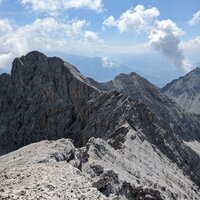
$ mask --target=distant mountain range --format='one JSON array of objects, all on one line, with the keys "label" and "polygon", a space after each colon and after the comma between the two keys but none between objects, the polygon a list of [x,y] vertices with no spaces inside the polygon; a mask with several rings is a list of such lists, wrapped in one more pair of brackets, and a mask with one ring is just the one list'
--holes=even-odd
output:
[{"label": "distant mountain range", "polygon": [[[189,112],[171,99],[160,89],[136,73],[122,74],[117,75],[113,80],[101,83],[89,78],[84,77],[73,65],[57,57],[49,57],[39,52],[35,51],[14,60],[11,74],[0,74],[0,199],[52,199],[61,200],[68,199],[72,200],[83,199],[89,200],[93,199],[106,200],[131,200],[135,199],[154,200],[174,199],[176,200],[189,199],[200,200],[200,116]],[[191,79],[183,88],[191,84],[195,85],[197,81],[198,68],[189,75]],[[95,63],[99,62],[99,67],[104,61],[111,67],[115,64],[110,61],[96,58]],[[199,88],[193,87],[192,91]],[[170,88],[172,84],[165,87]],[[185,94],[189,90],[184,90]]]},{"label": "distant mountain range", "polygon": [[[162,87],[168,83],[172,80],[178,77],[183,75],[183,72],[175,67],[173,68],[167,59],[161,57],[154,60],[152,59],[157,56],[153,55],[149,55],[141,56],[142,55],[134,56],[125,56],[121,55],[120,58],[116,57],[115,58],[101,57],[91,57],[69,54],[61,53],[57,53],[59,57],[60,57],[64,60],[66,60],[76,67],[85,77],[89,77],[94,79],[100,82],[105,82],[114,79],[118,74],[123,73],[127,74],[134,71],[147,79],[158,87]],[[4,69],[0,69],[0,74],[4,72],[9,72],[10,68],[8,67]],[[50,56],[55,56],[52,52],[47,54]]]},{"label": "distant mountain range", "polygon": [[[123,73],[129,73],[134,71],[147,79],[151,82],[159,87],[162,87],[168,83],[172,80],[178,77],[183,75],[182,71],[176,67],[168,67],[172,64],[166,59],[161,57],[160,59],[153,60],[153,58],[158,56],[153,55],[137,56],[120,56],[120,59],[117,58],[109,59],[105,57],[98,57],[92,58],[84,56],[65,54],[61,54],[62,59],[67,60],[78,68],[78,69],[84,76],[92,78],[100,82],[105,82],[114,79],[118,74]],[[107,62],[104,62],[106,58]]]},{"label": "distant mountain range", "polygon": [[98,81],[103,82],[110,80],[111,80],[120,73],[129,73],[131,72],[131,68],[128,67],[112,61],[105,57],[104,58],[100,57],[96,57],[92,58],[82,56],[68,55],[64,55],[65,59],[69,61],[67,62],[73,63],[84,76],[93,78],[94,79]]}]

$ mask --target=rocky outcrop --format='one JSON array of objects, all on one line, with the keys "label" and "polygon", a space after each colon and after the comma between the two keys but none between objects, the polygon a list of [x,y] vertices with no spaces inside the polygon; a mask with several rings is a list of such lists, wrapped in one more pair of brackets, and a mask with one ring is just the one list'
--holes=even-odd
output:
[{"label": "rocky outcrop", "polygon": [[[16,200],[23,199],[48,199],[63,200],[68,199],[72,200],[83,199],[89,200],[92,199],[107,200],[125,200],[140,199],[149,200],[178,199],[192,199],[196,200],[200,198],[200,194],[197,187],[192,182],[180,169],[165,156],[160,157],[161,152],[154,150],[150,143],[141,141],[137,132],[131,131],[127,135],[122,151],[114,150],[105,140],[91,138],[86,146],[81,148],[75,148],[71,141],[66,139],[62,139],[55,141],[44,141],[37,143],[31,144],[16,151],[0,157],[0,198]],[[77,163],[81,164],[81,168],[77,167]]]},{"label": "rocky outcrop", "polygon": [[[74,167],[92,180],[91,186],[105,196],[112,197],[112,194],[128,199],[137,198],[161,199],[166,196],[175,199],[191,198],[192,194],[198,200],[200,181],[200,155],[186,145],[185,140],[199,139],[199,133],[200,122],[196,116],[186,113],[175,103],[171,101],[156,87],[134,73],[127,75],[121,75],[111,82],[102,84],[84,78],[75,67],[56,57],[50,58],[39,52],[30,52],[30,53],[14,60],[11,75],[4,74],[0,76],[0,132],[0,154],[4,154],[29,144],[44,140],[56,140],[62,138],[71,138],[74,146],[66,144],[66,149],[49,156],[56,162],[64,161]],[[141,181],[133,178],[133,176],[127,174],[139,174],[145,171],[144,178],[155,168],[154,163],[159,163],[160,177],[155,170],[149,179],[142,179],[142,184],[136,184]],[[156,183],[163,177],[166,181],[163,187],[156,187],[150,180],[156,177]],[[174,180],[173,175],[178,169],[180,172],[179,177],[186,177],[186,184],[179,184],[180,180],[177,176]],[[164,172],[165,166],[174,167],[172,172]],[[185,192],[188,185],[190,194]],[[114,171],[105,170],[106,168],[115,169]],[[132,177],[129,181],[125,181],[129,176]],[[46,163],[46,157],[41,163]],[[180,188],[177,193],[174,188]],[[146,155],[153,159],[151,162]],[[130,165],[136,166],[137,171]],[[35,152],[40,157],[41,153]],[[148,155],[148,151],[153,152]],[[90,162],[95,159],[95,163]],[[69,167],[65,165],[63,169]]]},{"label": "rocky outcrop", "polygon": [[184,109],[189,112],[193,113],[200,114],[200,68],[197,68],[192,71],[184,76],[179,78],[179,79],[174,80],[170,83],[163,87],[162,90],[165,94],[175,101]]},{"label": "rocky outcrop", "polygon": [[92,79],[89,79],[90,82],[101,91],[105,91],[116,90],[126,95],[143,103],[147,106],[160,118],[169,124],[173,130],[175,132],[183,139],[187,141],[194,140],[200,141],[199,127],[200,125],[200,117],[193,114],[187,112],[176,103],[163,93],[160,89],[153,85],[147,80],[135,73],[131,73],[129,74],[121,74],[117,76],[114,80],[107,82],[103,83],[99,83]]},{"label": "rocky outcrop", "polygon": [[84,127],[87,120],[87,112],[85,109],[85,105],[90,98],[98,92],[98,90],[88,83],[86,79],[82,77],[76,68],[58,58],[48,58],[44,55],[38,52],[32,52],[24,56],[14,60],[11,76],[4,74],[0,76],[0,82],[3,82],[0,91],[0,100],[1,104],[0,111],[0,136],[1,140],[0,145],[2,151],[7,151],[12,150],[33,142],[40,141],[44,139],[56,139],[64,137],[69,137],[75,140],[79,143],[79,136],[81,131]]},{"label": "rocky outcrop", "polygon": [[68,163],[73,157],[75,148],[71,142],[67,140],[62,139],[55,142],[45,141],[28,146],[5,156],[0,157],[1,162],[0,167],[0,199],[10,199],[14,200],[23,199],[47,199],[64,200],[68,199],[72,200],[83,199],[97,199],[102,200],[106,199],[96,188],[92,187],[92,181],[85,177],[82,172]]}]

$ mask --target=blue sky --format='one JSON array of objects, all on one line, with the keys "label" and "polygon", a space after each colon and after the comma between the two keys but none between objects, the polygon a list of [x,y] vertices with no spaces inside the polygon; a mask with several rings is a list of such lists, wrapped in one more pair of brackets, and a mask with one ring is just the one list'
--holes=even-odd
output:
[{"label": "blue sky", "polygon": [[185,73],[200,65],[199,51],[200,52],[200,0],[142,0],[138,1],[130,0],[47,0],[0,0],[0,69],[8,71],[11,67],[12,60],[16,57],[23,55],[32,50],[38,50],[48,54],[55,55],[73,54],[91,57],[103,57],[125,65],[140,73],[150,77],[165,78],[162,74],[168,74],[169,80]]}]

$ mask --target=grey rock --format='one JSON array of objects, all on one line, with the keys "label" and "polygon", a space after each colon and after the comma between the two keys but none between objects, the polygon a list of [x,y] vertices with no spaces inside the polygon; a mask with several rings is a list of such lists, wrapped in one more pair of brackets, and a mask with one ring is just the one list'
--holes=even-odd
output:
[{"label": "grey rock", "polygon": [[[120,200],[145,199],[147,200],[152,199],[156,200],[171,199],[193,199],[198,200],[200,196],[196,186],[188,177],[184,175],[182,170],[178,168],[176,164],[170,162],[165,155],[159,156],[153,149],[150,143],[142,141],[138,137],[140,133],[136,133],[136,138],[134,143],[131,142],[131,135],[134,131],[129,131],[123,150],[118,151],[111,147],[108,142],[101,139],[96,139],[92,138],[87,145],[88,160],[82,163],[82,170],[77,169],[71,162],[75,157],[69,162],[65,160],[58,160],[51,156],[55,154],[59,155],[63,154],[66,157],[70,155],[70,149],[74,149],[74,152],[84,153],[83,148],[75,148],[70,140],[66,139],[62,139],[55,141],[43,141],[28,145],[18,150],[0,157],[0,188],[4,188],[0,192],[0,199],[12,199],[16,200],[21,199],[48,199],[63,200],[67,199],[74,200],[79,199]],[[91,173],[90,169],[94,167],[94,162],[98,162],[98,168],[104,169],[102,173],[95,176]],[[44,159],[47,162],[39,162]],[[155,156],[156,160],[151,160]],[[157,162],[155,167],[155,161]]]},{"label": "grey rock", "polygon": [[[161,189],[153,186],[157,181],[152,182],[150,178],[141,177],[142,170],[145,170],[146,160],[149,167],[146,176],[155,168],[154,164],[148,160],[146,148],[150,153],[149,157],[155,158],[162,170],[160,178],[170,176],[170,184],[181,189],[177,196],[187,195],[181,187],[186,188],[188,185],[193,194],[197,189],[197,200],[200,184],[200,155],[188,146],[185,141],[195,140],[199,141],[200,122],[198,116],[190,114],[186,112],[162,93],[159,89],[152,85],[146,80],[133,73],[129,75],[120,75],[112,82],[101,84],[84,78],[75,67],[56,57],[50,58],[39,52],[30,52],[30,53],[14,60],[11,75],[4,74],[0,76],[0,125],[0,154],[4,154],[29,144],[44,140],[56,140],[62,138],[69,138],[73,140],[73,144],[64,144],[65,148],[56,152],[51,151],[50,157],[55,162],[60,163],[65,162],[80,172],[97,182],[102,174],[91,172],[90,161],[96,159],[99,163],[100,169],[104,169],[103,175],[108,164],[115,169],[113,174],[119,174],[118,181],[103,186],[106,195],[118,194],[130,200],[132,191],[138,191],[136,184],[142,181],[142,187],[148,186],[148,191],[141,187],[138,198],[159,198],[163,195],[168,197],[175,192],[172,186],[164,184],[168,189],[165,193]],[[134,174],[135,180],[125,183],[122,177],[124,173],[130,178],[127,173]],[[178,185],[181,179],[176,176],[172,177],[176,170],[180,171],[180,176],[186,179],[187,184]],[[168,167],[172,164],[175,170],[166,174],[163,172],[162,163]],[[39,164],[49,163],[49,158],[44,157],[39,160]],[[136,165],[137,172],[130,166],[136,163],[142,162],[142,166]],[[152,177],[158,177],[154,171]],[[120,170],[114,167],[120,165]],[[134,160],[130,164],[129,159]],[[113,184],[118,186],[112,188]],[[137,158],[139,154],[141,158]]]},{"label": "grey rock", "polygon": [[179,78],[179,79],[174,80],[170,83],[163,87],[162,90],[165,94],[175,101],[184,109],[192,113],[200,114],[200,68],[196,68],[189,73],[184,76]]},{"label": "grey rock", "polygon": [[187,112],[176,103],[167,96],[157,87],[153,85],[147,80],[135,73],[128,74],[121,74],[117,76],[114,80],[107,82],[103,83],[99,83],[92,79],[88,79],[92,84],[102,91],[116,90],[125,94],[126,95],[143,103],[147,106],[160,118],[165,121],[170,125],[174,132],[175,132],[182,138],[187,141],[194,140],[200,140],[199,128],[200,124],[200,117],[193,114]]},{"label": "grey rock", "polygon": [[76,68],[58,58],[48,58],[44,55],[38,52],[32,52],[24,56],[14,60],[11,75],[1,75],[0,80],[3,84],[1,86],[0,128],[1,128],[0,134],[1,142],[0,146],[3,152],[15,149],[30,143],[39,141],[45,139],[56,139],[64,137],[69,137],[79,142],[79,136],[87,120],[87,112],[85,109],[85,105],[92,96],[99,91],[89,84],[85,78],[80,75]]},{"label": "grey rock", "polygon": [[[97,139],[91,138],[87,146],[87,152],[89,155],[88,161],[83,164],[82,171],[84,174],[88,174],[93,181],[93,185],[103,194],[108,197],[112,197],[117,194],[118,199],[160,199],[171,199],[174,195],[174,199],[181,199],[186,194],[186,199],[190,197],[185,193],[188,188],[193,187],[193,183],[186,181],[182,170],[178,169],[177,173],[175,165],[166,160],[166,155],[159,155],[159,149],[156,153],[148,141],[143,141],[140,137],[141,133],[130,130],[126,137],[123,149],[119,150],[116,150],[109,145],[108,142],[101,139]],[[102,166],[104,170],[101,174],[94,175],[92,170],[94,163],[98,163],[98,166]],[[136,134],[134,141],[132,138],[132,134]],[[192,198],[198,198],[199,193],[197,191],[197,196]],[[162,168],[160,165],[161,163],[165,163]],[[184,184],[181,187],[178,183]],[[170,178],[171,185],[168,183]],[[157,159],[155,159],[155,155],[157,155]],[[182,191],[179,191],[180,187]]]},{"label": "grey rock", "polygon": [[70,140],[65,139],[61,139],[57,141],[44,141],[37,143],[31,144],[18,150],[0,157],[0,188],[5,189],[0,191],[0,199],[8,199],[17,200],[21,199],[26,200],[28,199],[33,200],[37,199],[72,200],[82,199],[91,200],[93,199],[102,200],[108,199],[95,188],[92,186],[92,181],[85,176],[81,171],[77,169],[64,159],[59,156],[60,159],[56,159],[59,157],[53,155],[62,155],[66,158],[71,156],[71,149],[76,150]]}]

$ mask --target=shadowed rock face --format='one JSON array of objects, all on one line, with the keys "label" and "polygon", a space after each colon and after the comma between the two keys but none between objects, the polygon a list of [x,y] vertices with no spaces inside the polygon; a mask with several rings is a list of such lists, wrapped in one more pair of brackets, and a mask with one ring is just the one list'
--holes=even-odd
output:
[{"label": "shadowed rock face", "polygon": [[200,68],[197,68],[192,71],[184,76],[179,78],[179,79],[174,80],[170,83],[163,87],[162,90],[165,94],[175,101],[184,109],[192,113],[200,114]]},{"label": "shadowed rock face", "polygon": [[30,53],[14,60],[11,75],[4,74],[0,76],[0,154],[4,154],[28,144],[46,139],[53,140],[59,139],[64,137],[73,139],[75,147],[85,146],[91,137],[100,138],[107,141],[110,146],[117,151],[121,151],[126,140],[127,133],[131,130],[136,132],[141,141],[146,141],[151,144],[154,148],[160,152],[160,157],[165,156],[191,178],[198,187],[200,186],[200,156],[190,148],[186,146],[183,140],[199,139],[199,131],[200,123],[197,116],[191,115],[183,111],[178,105],[171,101],[157,88],[141,77],[134,73],[127,75],[120,75],[114,80],[105,84],[101,84],[83,77],[76,68],[60,59],[55,57],[49,58],[43,54],[38,52],[30,52]]},{"label": "shadowed rock face", "polygon": [[45,139],[54,139],[64,137],[70,137],[78,141],[81,130],[84,128],[87,115],[85,111],[85,105],[92,95],[99,92],[95,88],[88,83],[86,79],[82,77],[74,67],[58,58],[48,58],[44,55],[38,52],[32,52],[24,56],[14,60],[11,76],[5,74],[1,75],[0,80],[2,82],[0,91],[1,101],[0,114],[1,130],[0,134],[1,140],[1,148],[5,146],[5,150],[9,147],[11,150],[27,144]]}]

